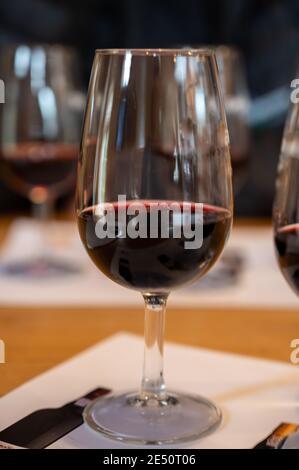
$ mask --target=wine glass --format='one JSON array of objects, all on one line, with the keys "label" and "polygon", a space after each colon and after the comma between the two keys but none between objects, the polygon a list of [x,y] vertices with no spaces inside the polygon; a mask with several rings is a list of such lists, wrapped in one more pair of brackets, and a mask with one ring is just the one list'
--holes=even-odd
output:
[{"label": "wine glass", "polygon": [[[131,50],[98,50],[95,55],[90,84],[79,160],[77,186],[77,208],[79,232],[88,254],[98,269],[118,284],[139,291],[145,300],[145,344],[143,374],[139,392],[119,393],[94,402],[85,409],[84,418],[89,426],[109,437],[129,443],[166,444],[188,441],[212,432],[221,423],[221,413],[218,407],[205,398],[166,390],[163,374],[163,347],[164,321],[167,298],[171,291],[205,274],[214,263],[221,252],[230,231],[232,215],[231,169],[225,113],[219,90],[218,71],[214,52],[210,50],[135,49]],[[188,240],[195,243],[189,247]]]},{"label": "wine glass", "polygon": [[44,221],[48,219],[55,201],[58,197],[75,188],[77,159],[82,121],[83,109],[85,102],[81,85],[78,58],[73,49],[57,45],[30,45],[21,44],[7,47],[0,57],[0,76],[4,80],[6,89],[6,103],[1,107],[0,124],[0,142],[1,172],[4,180],[10,187],[30,200],[32,204],[34,217],[40,221],[39,226],[41,239],[40,248],[35,258],[8,263],[1,269],[10,274],[21,275],[45,276],[77,272],[77,268],[70,263],[63,262],[55,258],[49,247],[49,228]]},{"label": "wine glass", "polygon": [[233,172],[233,187],[235,196],[242,188],[246,180],[249,161],[250,132],[249,129],[249,95],[243,59],[241,53],[236,47],[232,46],[220,45],[215,48],[216,55],[223,95],[230,139],[230,149]]},{"label": "wine glass", "polygon": [[298,103],[291,105],[286,122],[278,167],[278,171],[276,185],[276,192],[273,209],[273,216],[274,238],[276,255],[280,269],[284,277],[297,296],[299,292],[299,194],[298,190],[299,184],[299,124],[298,126],[299,107]]},{"label": "wine glass", "polygon": [[[219,45],[213,47],[215,51],[224,102],[230,141],[230,151],[233,174],[232,181],[235,201],[247,180],[250,160],[250,137],[249,114],[250,101],[247,81],[243,59],[241,52],[237,47],[230,45]],[[228,247],[216,269],[211,272],[205,279],[201,288],[215,288],[229,286],[237,283],[244,266],[245,260],[243,254],[238,250]]]},{"label": "wine glass", "polygon": [[[219,44],[220,45],[212,45],[196,46],[196,48],[205,47],[215,51],[226,115],[230,139],[230,151],[233,174],[232,181],[235,201],[246,182],[248,177],[250,162],[250,132],[249,117],[250,99],[243,57],[241,52],[236,46]],[[216,269],[209,273],[209,274],[200,285],[201,290],[214,289],[236,285],[238,282],[246,261],[243,253],[236,249],[228,247],[222,257]]]}]

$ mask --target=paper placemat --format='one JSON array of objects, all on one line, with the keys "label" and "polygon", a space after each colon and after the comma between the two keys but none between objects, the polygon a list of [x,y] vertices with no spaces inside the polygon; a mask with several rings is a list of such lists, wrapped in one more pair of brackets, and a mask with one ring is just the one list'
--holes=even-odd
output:
[{"label": "paper placemat", "polygon": [[[1,286],[0,293],[0,305],[35,306],[45,305],[54,306],[142,306],[142,297],[135,292],[117,285],[98,271],[86,254],[79,238],[75,222],[54,222],[51,227],[51,242],[55,249],[55,257],[73,264],[81,269],[77,274],[47,279],[7,276],[1,269],[7,263],[22,259],[29,259],[35,255],[40,245],[40,237],[35,223],[29,219],[19,219],[12,225],[1,252],[0,267]],[[222,258],[211,270],[206,277],[192,285],[172,293],[169,300],[170,304],[177,306],[204,307],[240,307],[291,308],[298,309],[298,299],[284,280],[278,268],[274,252],[272,232],[270,228],[247,228],[234,228]],[[235,276],[230,273],[222,259],[233,258],[233,270],[239,271]]]},{"label": "paper placemat", "polygon": [[[172,344],[166,344],[165,367],[167,385],[171,389],[188,391],[206,396],[218,403],[224,414],[224,419],[220,428],[211,435],[183,447],[191,448],[251,448],[265,437],[281,422],[299,423],[299,372],[298,367],[278,362],[254,359],[241,356]],[[0,430],[36,410],[43,408],[58,407],[81,396],[99,386],[110,388],[116,391],[137,388],[139,383],[143,348],[143,340],[135,335],[120,334],[113,336],[19,387],[0,399]],[[49,447],[55,448],[112,448],[125,446],[100,436],[84,424]],[[4,367],[10,367],[8,362]]]}]

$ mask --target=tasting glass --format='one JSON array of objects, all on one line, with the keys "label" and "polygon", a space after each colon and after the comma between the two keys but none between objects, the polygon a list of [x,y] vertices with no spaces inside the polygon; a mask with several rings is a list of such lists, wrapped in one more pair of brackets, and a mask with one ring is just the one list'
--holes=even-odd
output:
[{"label": "tasting glass", "polygon": [[[178,391],[169,391],[165,386],[163,371],[163,343],[166,302],[170,291],[205,274],[220,254],[230,231],[233,206],[228,132],[220,87],[215,52],[209,49],[195,50],[172,49],[120,50],[96,50],[90,81],[79,160],[77,184],[77,210],[80,235],[88,254],[100,270],[117,283],[140,292],[145,300],[145,343],[142,380],[139,391],[116,393],[94,402],[84,410],[84,419],[89,426],[111,438],[130,443],[156,445],[189,441],[212,432],[221,423],[221,412],[217,405],[199,395]],[[203,245],[199,250],[185,249],[184,240],[165,242],[162,238],[146,240],[129,240],[117,226],[114,238],[98,241],[95,227],[104,213],[115,208],[121,194],[126,200],[144,204],[149,207],[162,202],[176,201],[193,207],[194,202],[203,205]],[[201,373],[196,364],[190,372],[190,383],[200,381]],[[119,368],[125,368],[125,358],[119,357]],[[188,321],[187,315],[182,321]]]}]

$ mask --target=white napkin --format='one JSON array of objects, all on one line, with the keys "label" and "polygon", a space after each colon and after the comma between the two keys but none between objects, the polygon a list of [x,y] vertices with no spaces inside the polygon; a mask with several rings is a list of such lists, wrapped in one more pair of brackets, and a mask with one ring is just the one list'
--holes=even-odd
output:
[{"label": "white napkin", "polygon": [[[299,368],[283,363],[249,358],[241,356],[171,344],[166,344],[165,363],[166,381],[169,389],[181,390],[202,395],[216,401],[223,411],[224,419],[220,428],[209,436],[184,446],[192,448],[250,448],[266,437],[281,422],[299,423]],[[58,407],[83,395],[100,385],[115,390],[137,389],[140,378],[143,344],[142,339],[134,335],[118,334],[100,343],[21,386],[0,399],[0,431],[35,410],[51,407]],[[100,436],[83,425],[50,446],[54,448],[103,448],[126,447]]]}]

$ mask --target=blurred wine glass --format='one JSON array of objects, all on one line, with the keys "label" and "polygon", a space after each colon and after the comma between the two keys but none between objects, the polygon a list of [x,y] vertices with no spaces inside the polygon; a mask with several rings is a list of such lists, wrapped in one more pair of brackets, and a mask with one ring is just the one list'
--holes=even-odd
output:
[{"label": "blurred wine glass", "polygon": [[7,264],[4,269],[8,274],[43,275],[64,274],[76,271],[76,267],[57,259],[51,251],[49,238],[46,237],[49,227],[45,224],[58,197],[72,190],[75,186],[76,166],[84,103],[77,55],[73,49],[57,45],[19,45],[6,47],[0,58],[0,76],[5,81],[6,101],[2,108],[0,117],[1,169],[2,176],[7,185],[30,200],[33,207],[33,216],[40,221],[40,232],[43,242],[35,258]]},{"label": "blurred wine glass", "polygon": [[[235,200],[241,190],[246,182],[249,168],[250,135],[249,118],[249,112],[250,100],[244,63],[241,51],[234,46],[228,45],[197,45],[193,48],[198,48],[207,47],[215,52],[219,74],[221,88],[225,109],[230,141],[230,150],[233,173],[232,179],[234,196]],[[227,287],[238,283],[243,269],[245,265],[243,254],[239,251],[228,247],[220,260],[220,262],[213,271],[209,273],[201,283],[201,289]],[[189,46],[184,46],[183,49],[189,49]]]},{"label": "blurred wine glass", "polygon": [[249,111],[249,95],[244,64],[241,53],[236,47],[220,45],[215,47],[217,62],[224,100],[230,139],[230,148],[233,173],[233,186],[235,198],[243,186],[247,178],[249,159],[250,134],[248,117]]},{"label": "blurred wine glass", "polygon": [[[230,140],[230,150],[233,173],[232,181],[235,200],[246,182],[248,173],[249,163],[250,136],[249,119],[249,108],[250,100],[243,58],[241,52],[234,46],[221,45],[214,47],[215,51],[225,108]],[[204,281],[202,288],[216,288],[230,286],[238,283],[245,264],[243,254],[239,251],[228,247],[215,270],[208,275]]]}]

